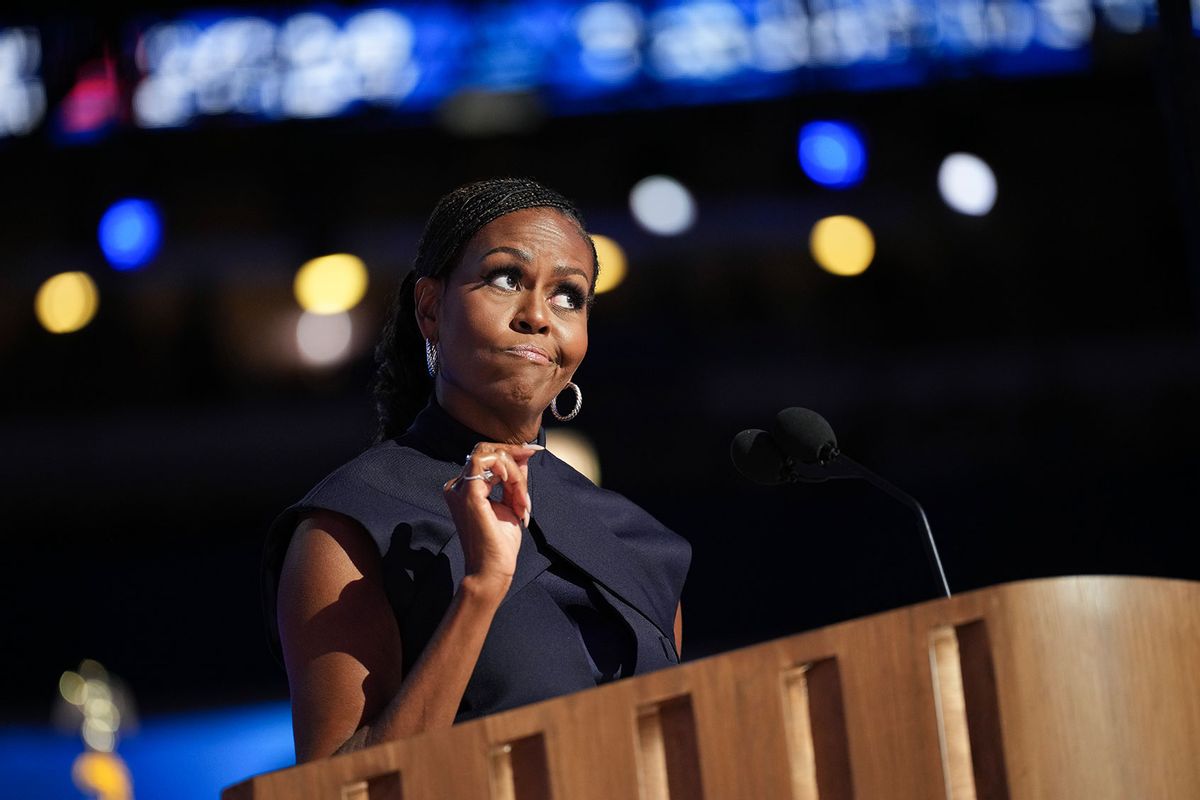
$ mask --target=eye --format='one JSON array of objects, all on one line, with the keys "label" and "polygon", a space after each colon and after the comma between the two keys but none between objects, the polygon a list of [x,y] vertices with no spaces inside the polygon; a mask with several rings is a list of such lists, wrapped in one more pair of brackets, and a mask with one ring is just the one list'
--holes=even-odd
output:
[{"label": "eye", "polygon": [[490,272],[485,278],[486,283],[496,288],[507,291],[515,291],[520,289],[520,271],[515,268],[502,268]]},{"label": "eye", "polygon": [[554,305],[561,308],[571,310],[576,310],[581,309],[585,305],[586,299],[583,293],[579,288],[572,284],[568,283],[559,286],[556,290],[551,300]]}]

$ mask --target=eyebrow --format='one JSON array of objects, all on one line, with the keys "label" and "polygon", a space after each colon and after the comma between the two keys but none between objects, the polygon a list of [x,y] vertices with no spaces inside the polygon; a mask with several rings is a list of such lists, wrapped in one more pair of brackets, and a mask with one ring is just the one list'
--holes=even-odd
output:
[{"label": "eyebrow", "polygon": [[[481,257],[481,261],[493,254],[502,253],[508,254],[527,264],[533,262],[533,256],[529,252],[510,246],[497,246],[484,253]],[[590,280],[590,276],[580,268],[560,264],[554,267],[553,271],[556,278],[568,275],[578,275],[586,280]]]},{"label": "eyebrow", "polygon": [[482,260],[495,253],[507,253],[517,258],[527,264],[533,260],[533,256],[528,252],[514,247],[506,246],[498,246],[484,253],[480,260]]},{"label": "eyebrow", "polygon": [[580,268],[562,265],[557,265],[553,271],[555,276],[558,277],[569,275],[577,275],[582,277],[586,280],[590,280],[590,277]]}]

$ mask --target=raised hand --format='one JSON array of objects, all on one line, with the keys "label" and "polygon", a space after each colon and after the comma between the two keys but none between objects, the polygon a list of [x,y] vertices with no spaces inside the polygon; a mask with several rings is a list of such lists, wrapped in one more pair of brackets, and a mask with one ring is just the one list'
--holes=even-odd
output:
[{"label": "raised hand", "polygon": [[[502,593],[506,591],[511,582],[521,541],[521,523],[528,525],[532,508],[528,485],[528,458],[543,447],[536,445],[517,445],[481,442],[471,452],[461,474],[443,485],[443,494],[459,535],[465,558],[465,575],[473,576]],[[488,499],[491,488],[498,483],[504,486],[503,500],[498,502]]]}]

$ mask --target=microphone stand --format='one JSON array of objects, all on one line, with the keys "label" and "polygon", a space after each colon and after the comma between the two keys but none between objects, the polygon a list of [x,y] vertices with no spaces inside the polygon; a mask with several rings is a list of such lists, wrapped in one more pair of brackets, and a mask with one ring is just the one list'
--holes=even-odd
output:
[{"label": "microphone stand", "polygon": [[940,588],[946,597],[951,597],[951,592],[925,511],[919,502],[913,497],[882,477],[840,452],[836,447],[822,448],[819,463],[798,463],[789,456],[786,466],[787,479],[791,482],[819,482],[826,479],[855,478],[862,479],[878,488],[913,511],[925,533],[922,543],[929,564],[940,584]]}]

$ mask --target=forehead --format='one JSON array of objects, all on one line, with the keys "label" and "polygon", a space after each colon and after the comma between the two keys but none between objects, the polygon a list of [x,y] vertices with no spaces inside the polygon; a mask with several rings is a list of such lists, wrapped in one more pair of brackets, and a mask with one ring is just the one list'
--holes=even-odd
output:
[{"label": "forehead", "polygon": [[463,262],[476,262],[496,247],[506,247],[521,250],[537,260],[550,259],[554,265],[561,264],[579,267],[591,275],[593,270],[593,253],[590,243],[574,219],[554,208],[530,208],[508,213],[483,226],[469,241],[463,251]]}]

